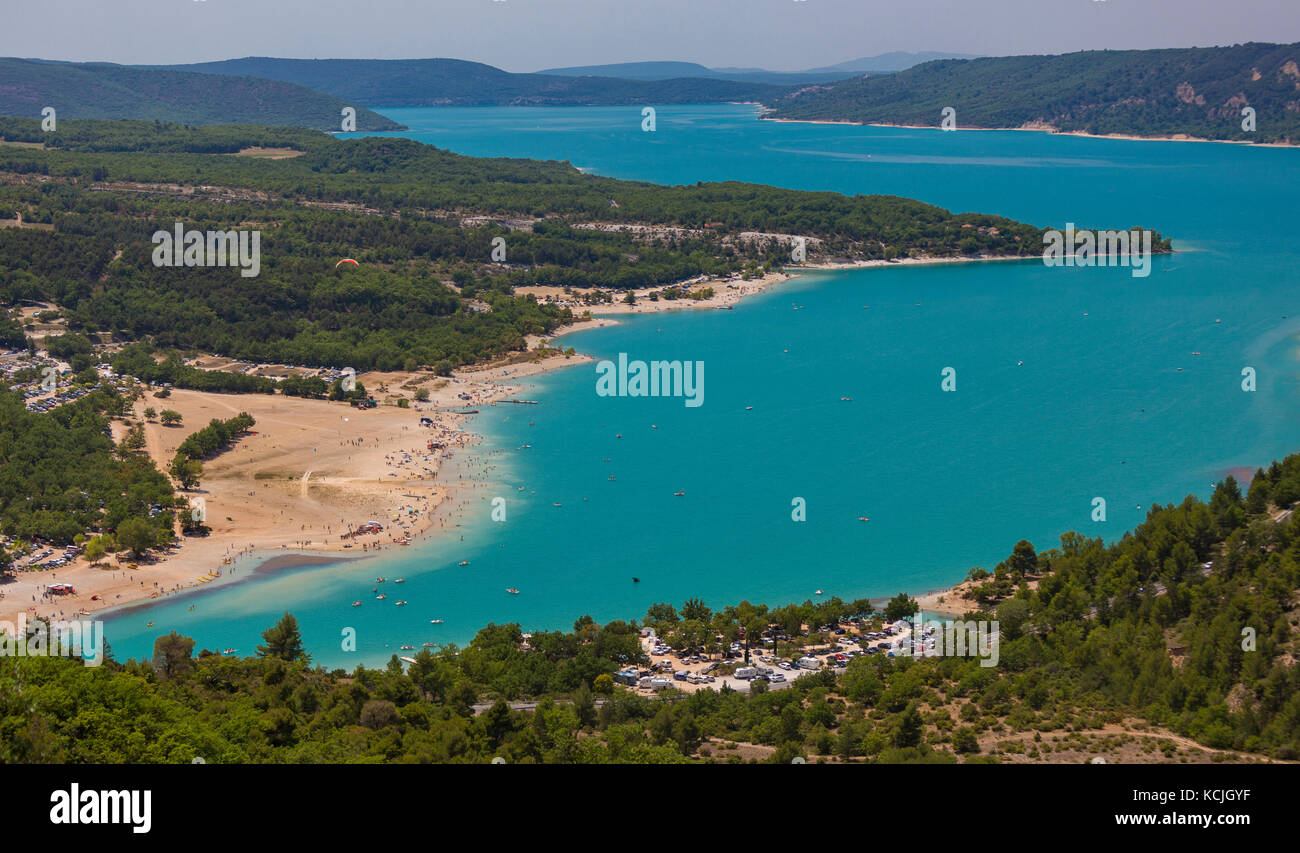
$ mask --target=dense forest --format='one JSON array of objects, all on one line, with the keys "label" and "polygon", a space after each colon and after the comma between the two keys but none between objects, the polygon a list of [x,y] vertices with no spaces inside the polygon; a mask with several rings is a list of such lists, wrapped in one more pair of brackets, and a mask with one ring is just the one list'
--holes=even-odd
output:
[{"label": "dense forest", "polygon": [[[208,128],[133,122],[61,122],[58,133],[44,136],[35,120],[0,120],[0,137],[18,141],[47,140],[53,148],[0,146],[0,218],[21,212],[24,222],[53,227],[0,229],[0,304],[45,300],[61,306],[72,330],[121,343],[143,341],[167,349],[215,353],[251,361],[384,370],[432,367],[442,371],[522,347],[526,335],[550,332],[571,315],[513,294],[514,287],[533,284],[624,289],[668,286],[695,276],[745,273],[780,267],[789,261],[789,242],[745,238],[746,231],[808,236],[810,259],[1041,255],[1042,229],[994,216],[959,214],[903,198],[802,192],[733,182],[669,187],[585,175],[566,163],[467,158],[408,140],[370,138],[345,141],[304,130],[232,126]],[[256,227],[261,233],[261,270],[254,281],[232,268],[155,266],[151,236],[180,222],[199,231]],[[253,377],[198,377],[175,361],[151,364],[129,351],[115,360],[116,369],[148,380],[227,390],[269,391]],[[276,160],[228,155],[252,146],[291,148],[302,156]],[[593,227],[589,223],[653,225],[649,233]],[[494,239],[508,246],[505,262],[492,261]],[[336,266],[346,256],[359,264]]]},{"label": "dense forest", "polygon": [[[839,674],[827,669],[792,681],[785,689],[639,694],[615,685],[611,673],[645,660],[637,640],[637,622],[577,619],[571,631],[537,631],[526,640],[519,624],[488,625],[465,647],[421,651],[406,668],[394,657],[385,669],[326,670],[313,666],[292,615],[269,627],[255,657],[235,658],[195,649],[193,640],[174,634],[158,638],[151,661],[108,662],[96,669],[66,658],[0,657],[0,761],[11,762],[315,762],[449,762],[660,763],[744,760],[786,763],[799,758],[863,763],[1052,760],[1128,753],[1135,760],[1300,760],[1300,668],[1296,667],[1297,593],[1300,586],[1300,521],[1273,503],[1300,495],[1300,454],[1257,473],[1246,496],[1232,477],[1220,482],[1208,504],[1190,496],[1179,505],[1153,504],[1145,522],[1111,546],[1070,531],[1058,547],[1038,552],[1023,540],[995,570],[969,618],[997,619],[1001,635],[998,667],[982,667],[978,658],[862,655]],[[746,628],[751,638],[766,628],[792,632],[777,653],[828,643],[828,628],[857,617],[879,620],[869,603],[832,600],[773,609],[748,603],[714,610],[698,600],[652,606],[644,619],[674,648],[714,656]],[[511,710],[508,701],[540,698],[537,710]],[[1174,736],[1191,738],[1205,749],[1180,745]]]},{"label": "dense forest", "polygon": [[584,76],[547,73],[511,73],[483,63],[452,59],[323,59],[319,60],[255,57],[182,65],[152,67],[214,75],[236,75],[291,83],[371,107],[467,106],[503,105],[522,106],[597,106],[748,102],[769,99],[788,91],[789,87],[751,80],[713,79],[715,75],[678,74],[669,79],[647,80],[619,79],[614,76]]},{"label": "dense forest", "polygon": [[[932,61],[892,75],[869,77],[804,88],[768,103],[771,117],[938,127],[945,107],[954,109],[957,127],[1006,128],[1045,125],[1060,131],[1147,136],[1183,134],[1204,139],[1300,143],[1300,45],[1252,43],[1225,47],[1079,52],[1066,54]],[[1244,107],[1255,109],[1256,125],[1254,132],[1242,128]]]},{"label": "dense forest", "polygon": [[[0,534],[25,542],[37,537],[53,543],[68,544],[87,531],[114,532],[125,526],[158,545],[172,540],[174,516],[169,509],[151,514],[150,507],[172,507],[174,488],[148,457],[117,448],[107,434],[109,417],[120,417],[129,406],[127,397],[106,384],[85,397],[41,415],[26,410],[20,397],[10,391],[0,391]],[[0,557],[7,565],[8,557],[0,547]]]},{"label": "dense forest", "polygon": [[358,130],[397,130],[403,127],[363,106],[289,82],[240,76],[221,77],[178,70],[144,70],[103,63],[70,63],[0,58],[0,115],[40,117],[45,106],[55,108],[55,119],[135,119],[166,120],[192,124],[216,124],[239,123],[311,127],[323,130],[340,130],[343,107],[352,106],[356,111],[356,125]]}]

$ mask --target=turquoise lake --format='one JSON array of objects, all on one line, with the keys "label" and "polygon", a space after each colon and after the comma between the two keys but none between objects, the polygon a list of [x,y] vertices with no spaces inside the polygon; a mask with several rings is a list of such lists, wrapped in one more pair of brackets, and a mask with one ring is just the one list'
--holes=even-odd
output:
[{"label": "turquoise lake", "polygon": [[[598,397],[593,364],[538,377],[527,394],[539,406],[489,408],[471,422],[485,442],[456,461],[482,479],[455,533],[378,558],[268,574],[107,616],[106,634],[117,659],[150,655],[154,637],[173,629],[195,638],[199,648],[253,650],[261,632],[287,609],[297,616],[315,661],[332,667],[381,664],[403,644],[465,642],[487,622],[567,629],[577,617],[640,618],[651,603],[700,597],[716,607],[746,599],[777,605],[812,598],[817,588],[846,599],[925,591],[960,581],[971,566],[993,567],[1023,537],[1046,550],[1068,529],[1113,540],[1140,523],[1150,505],[1209,495],[1213,482],[1237,467],[1253,469],[1300,448],[1300,327],[1293,217],[1300,178],[1300,151],[1218,144],[1100,140],[1023,132],[929,131],[756,121],[753,106],[660,107],[656,133],[641,133],[639,108],[383,109],[413,129],[404,135],[470,155],[565,159],[596,174],[666,183],[737,179],[807,189],[904,195],[955,210],[1001,214],[1044,226],[1153,227],[1174,238],[1179,254],[1155,259],[1150,277],[1134,278],[1126,268],[1049,268],[1034,260],[819,272],[796,278],[729,311],[709,310],[642,316],[563,339],[595,357],[704,362],[704,405],[691,409],[679,398]],[[375,576],[405,577],[399,609],[372,600]],[[489,500],[506,499],[507,521],[491,522]],[[940,391],[943,368],[956,369],[957,391]],[[341,631],[357,630],[357,652],[341,651]],[[1256,369],[1257,392],[1242,391],[1242,369]],[[1107,521],[1091,520],[1096,496],[1107,500]],[[791,520],[793,499],[806,500],[807,521]]]}]

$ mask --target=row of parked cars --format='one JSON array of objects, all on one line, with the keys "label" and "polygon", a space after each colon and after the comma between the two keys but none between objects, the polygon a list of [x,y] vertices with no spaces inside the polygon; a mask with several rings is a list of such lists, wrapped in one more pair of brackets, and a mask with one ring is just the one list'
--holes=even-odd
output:
[{"label": "row of parked cars", "polygon": [[[67,389],[47,398],[27,401],[26,407],[29,411],[45,413],[82,397],[90,392],[89,388],[79,386]],[[35,396],[45,392],[39,389],[30,389],[24,392],[24,396]]]},{"label": "row of parked cars", "polygon": [[47,548],[33,554],[25,565],[20,562],[14,563],[17,568],[41,569],[58,568],[75,561],[82,551],[81,547],[74,545],[69,545],[61,555],[45,561],[55,553],[53,549]]}]

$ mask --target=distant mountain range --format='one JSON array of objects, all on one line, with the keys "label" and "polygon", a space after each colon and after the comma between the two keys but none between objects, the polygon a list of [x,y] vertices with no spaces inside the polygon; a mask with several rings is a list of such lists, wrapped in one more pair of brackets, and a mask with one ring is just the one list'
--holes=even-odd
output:
[{"label": "distant mountain range", "polygon": [[548,75],[587,77],[602,77],[639,80],[664,80],[687,77],[789,85],[834,81],[864,74],[880,74],[897,72],[921,63],[938,59],[959,58],[972,58],[967,54],[952,54],[931,52],[913,53],[894,52],[872,57],[865,57],[825,67],[792,72],[771,71],[766,69],[731,67],[711,68],[697,63],[668,61],[648,62],[635,62],[548,69],[536,73]]},{"label": "distant mountain range", "polygon": [[[1057,55],[925,60],[934,54],[884,54],[802,72],[771,72],[760,69],[718,68],[679,62],[646,62],[513,73],[481,63],[449,59],[389,60],[247,58],[179,66],[128,66],[0,58],[0,114],[37,117],[44,106],[55,106],[60,117],[156,119],[180,123],[290,125],[337,131],[343,106],[357,108],[357,130],[396,130],[402,127],[365,107],[625,105],[750,102],[766,104],[769,117],[939,127],[944,108],[953,108],[957,127],[1028,128],[1153,137],[1177,135],[1258,142],[1300,142],[1300,45],[1250,44],[1229,47],[1085,52]],[[1245,108],[1254,110],[1255,129],[1250,131]],[[886,69],[921,60],[901,72]]]},{"label": "distant mountain range", "polygon": [[399,130],[402,126],[359,105],[288,82],[242,76],[227,77],[173,70],[148,70],[102,63],[77,64],[0,57],[0,114],[41,118],[43,107],[54,107],[56,118],[151,119],[183,124],[248,124],[298,126],[327,130],[339,130],[344,106],[356,106],[357,130]]},{"label": "distant mountain range", "polygon": [[[1155,137],[1181,135],[1208,139],[1300,143],[1300,45],[1252,43],[1225,47],[1117,51],[1087,51],[1068,54],[932,61],[892,75],[859,78],[801,88],[768,103],[773,118],[852,121],[862,123],[939,126],[944,108],[953,108],[957,127],[1004,128],[1033,127],[1063,131]],[[1255,111],[1255,131],[1243,127],[1247,106]]]},{"label": "distant mountain range", "polygon": [[508,72],[482,63],[451,59],[385,60],[347,59],[310,60],[251,57],[179,66],[147,66],[154,69],[257,77],[305,86],[354,103],[378,107],[518,105],[538,106],[709,103],[770,100],[786,92],[789,87],[759,82],[714,78],[682,77],[660,80]]}]

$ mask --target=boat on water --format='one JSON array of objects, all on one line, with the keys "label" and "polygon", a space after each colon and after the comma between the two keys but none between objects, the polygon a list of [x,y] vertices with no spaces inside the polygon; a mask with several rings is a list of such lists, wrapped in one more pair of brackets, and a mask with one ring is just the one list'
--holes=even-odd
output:
[{"label": "boat on water", "polygon": [[467,560],[461,560],[458,565],[463,566],[469,565],[469,561]]},{"label": "boat on water", "polygon": [[226,648],[222,653],[226,655],[233,655],[237,650],[234,648]]},{"label": "boat on water", "polygon": [[553,502],[553,506],[557,507],[561,507],[563,505],[559,502]]},{"label": "boat on water", "polygon": [[814,591],[816,595],[824,595],[823,591],[824,590],[818,589]]},{"label": "boat on water", "polygon": [[358,600],[359,601],[354,601],[351,606],[355,607],[359,607],[362,606],[362,602]]},{"label": "boat on water", "polygon": [[405,578],[399,578],[394,580],[395,583],[401,583],[405,582]]},{"label": "boat on water", "polygon": [[673,492],[674,496],[682,496],[686,495],[684,490],[681,491]]},{"label": "boat on water", "polygon": [[422,646],[427,648],[436,646],[437,644],[433,642],[426,642],[422,644]]},{"label": "boat on water", "polygon": [[415,646],[409,645],[402,645],[401,647],[400,645],[400,650],[413,650]]},{"label": "boat on water", "polygon": [[386,594],[380,594],[376,596],[377,601],[378,600],[382,600],[386,599]]},{"label": "boat on water", "polygon": [[395,606],[403,606],[407,604],[408,603],[404,600],[399,600],[395,602]]},{"label": "boat on water", "polygon": [[377,577],[375,583],[380,583],[385,581],[385,577]]},{"label": "boat on water", "polygon": [[443,624],[444,620],[442,619],[431,619],[429,624]]},{"label": "boat on water", "polygon": [[515,595],[519,594],[519,589],[511,587],[505,590],[510,594],[515,594]]}]

